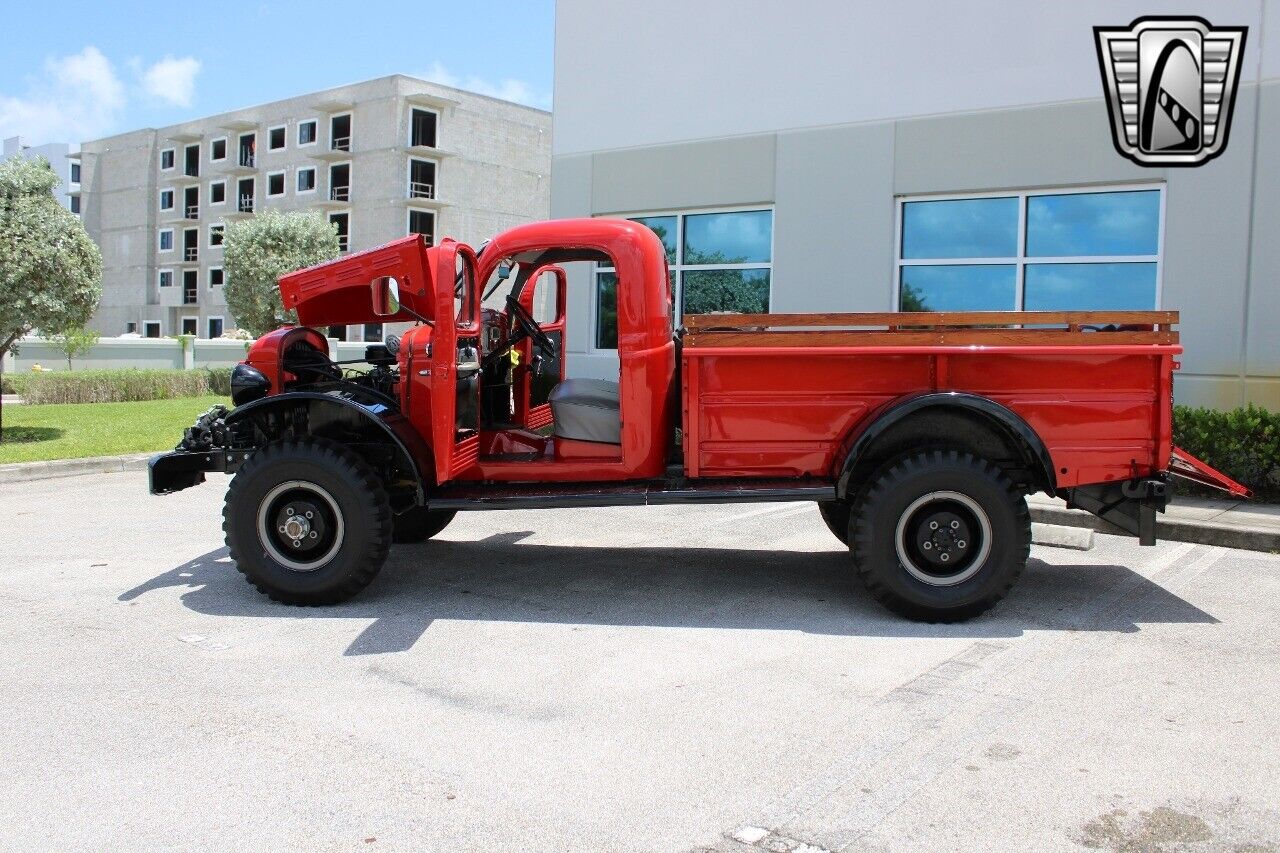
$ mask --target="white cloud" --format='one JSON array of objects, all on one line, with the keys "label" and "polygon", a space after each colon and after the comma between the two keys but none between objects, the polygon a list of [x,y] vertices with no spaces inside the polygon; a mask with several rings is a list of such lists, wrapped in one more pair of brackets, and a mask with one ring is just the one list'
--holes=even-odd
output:
[{"label": "white cloud", "polygon": [[113,129],[126,101],[125,89],[109,60],[91,44],[76,54],[46,59],[41,75],[28,81],[26,91],[20,95],[0,94],[0,138],[22,134],[31,145],[62,141],[76,143],[101,136]]},{"label": "white cloud", "polygon": [[424,72],[414,76],[451,87],[465,90],[543,109],[550,108],[550,94],[535,91],[527,82],[509,77],[496,82],[473,75],[463,78],[453,73],[437,60]]},{"label": "white cloud", "polygon": [[201,68],[200,61],[191,56],[179,58],[167,56],[142,71],[141,78],[143,89],[150,95],[172,105],[184,107],[190,107],[194,99],[195,79]]}]

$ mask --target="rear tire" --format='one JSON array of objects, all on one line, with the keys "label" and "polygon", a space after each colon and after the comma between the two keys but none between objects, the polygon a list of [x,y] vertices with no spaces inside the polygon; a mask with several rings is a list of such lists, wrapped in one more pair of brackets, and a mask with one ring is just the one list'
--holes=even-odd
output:
[{"label": "rear tire", "polygon": [[844,501],[821,501],[816,504],[825,524],[836,538],[848,548],[850,542],[850,525],[852,506]]},{"label": "rear tire", "polygon": [[854,512],[852,550],[857,572],[871,594],[889,609],[912,619],[931,622],[959,622],[991,609],[1006,594],[1022,572],[1030,552],[1030,518],[1023,495],[997,467],[968,453],[934,451],[903,456],[882,468],[858,502]]},{"label": "rear tire", "polygon": [[419,543],[432,538],[444,530],[456,515],[457,510],[432,510],[422,507],[415,507],[394,518],[393,542],[399,544]]},{"label": "rear tire", "polygon": [[294,605],[328,605],[346,601],[365,588],[376,576],[387,556],[392,536],[392,517],[388,496],[379,477],[362,458],[335,442],[323,439],[280,440],[255,451],[234,476],[227,494],[223,527],[232,560],[253,586],[273,600]]}]

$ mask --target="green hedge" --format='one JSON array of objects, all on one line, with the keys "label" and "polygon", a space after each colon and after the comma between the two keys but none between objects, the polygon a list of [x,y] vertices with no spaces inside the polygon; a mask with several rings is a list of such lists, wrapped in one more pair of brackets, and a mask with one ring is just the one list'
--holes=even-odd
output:
[{"label": "green hedge", "polygon": [[[1251,405],[1247,407],[1226,411],[1178,406],[1174,410],[1174,443],[1206,463],[1253,490],[1256,499],[1280,501],[1280,414]],[[1180,491],[1208,494],[1211,490],[1180,486]],[[1212,492],[1220,497],[1222,492]]]},{"label": "green hedge", "polygon": [[128,402],[205,396],[211,394],[227,396],[230,392],[229,386],[230,368],[202,368],[191,370],[128,369],[68,371],[56,371],[4,375],[4,392],[19,394],[27,404]]}]

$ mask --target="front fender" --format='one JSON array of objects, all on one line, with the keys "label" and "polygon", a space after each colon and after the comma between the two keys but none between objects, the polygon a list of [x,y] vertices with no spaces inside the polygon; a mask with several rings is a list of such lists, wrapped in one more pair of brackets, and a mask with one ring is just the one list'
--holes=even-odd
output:
[{"label": "front fender", "polygon": [[309,391],[298,391],[279,394],[253,401],[238,407],[227,414],[225,421],[229,426],[248,421],[255,421],[267,432],[268,415],[301,405],[308,407],[308,416],[325,407],[352,414],[376,428],[396,450],[406,469],[412,472],[416,481],[416,498],[419,505],[425,502],[423,471],[434,471],[431,451],[408,419],[396,409],[379,400],[380,395],[367,394],[362,402],[354,394],[346,391],[329,393]]}]

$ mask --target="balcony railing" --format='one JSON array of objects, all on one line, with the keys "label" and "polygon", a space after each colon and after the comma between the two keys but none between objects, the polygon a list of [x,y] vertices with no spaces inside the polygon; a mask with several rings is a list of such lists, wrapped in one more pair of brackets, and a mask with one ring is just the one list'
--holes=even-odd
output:
[{"label": "balcony railing", "polygon": [[185,218],[193,220],[199,218],[199,204],[195,205],[187,205],[185,209]]},{"label": "balcony railing", "polygon": [[330,188],[330,193],[329,197],[331,201],[337,201],[346,202],[350,200],[350,186],[335,186]]},{"label": "balcony railing", "polygon": [[434,185],[430,183],[420,182],[411,182],[410,187],[410,197],[414,198],[435,199]]},{"label": "balcony railing", "polygon": [[184,248],[184,260],[187,262],[194,262],[198,260],[198,247],[191,246]]},{"label": "balcony railing", "polygon": [[198,287],[191,287],[189,286],[184,288],[183,299],[183,305],[193,305],[198,303]]},{"label": "balcony railing", "polygon": [[254,210],[254,196],[250,195],[241,195],[239,198],[237,208],[239,212],[246,213],[252,213]]},{"label": "balcony railing", "polygon": [[340,252],[349,252],[349,236],[345,234],[340,234],[338,237],[338,244]]},{"label": "balcony railing", "polygon": [[183,174],[188,177],[199,177],[199,170],[198,166],[193,167],[188,165],[184,170]]},{"label": "balcony railing", "polygon": [[251,152],[241,152],[239,156],[239,165],[243,167],[254,168],[255,166],[255,155]]},{"label": "balcony railing", "polygon": [[340,151],[349,152],[351,149],[351,136],[345,136],[335,137],[331,139],[330,149],[334,151]]}]

